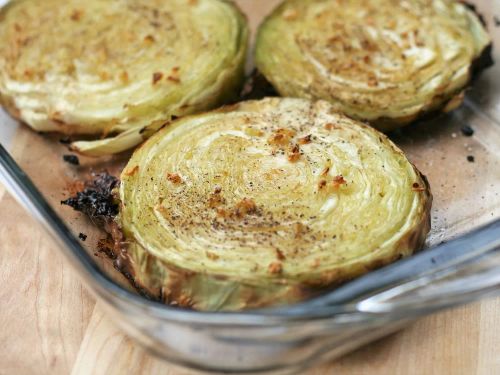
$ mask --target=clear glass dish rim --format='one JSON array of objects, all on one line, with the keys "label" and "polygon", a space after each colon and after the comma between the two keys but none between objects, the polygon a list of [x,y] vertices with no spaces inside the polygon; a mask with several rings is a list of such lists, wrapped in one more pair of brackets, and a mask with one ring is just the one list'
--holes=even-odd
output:
[{"label": "clear glass dish rim", "polygon": [[[298,322],[329,320],[340,315],[368,314],[359,310],[354,302],[333,302],[333,305],[323,305],[313,304],[309,302],[324,298],[324,296],[301,304],[277,308],[236,312],[205,312],[169,306],[135,294],[112,281],[110,277],[103,273],[91,257],[48,203],[38,189],[0,143],[0,182],[3,182],[9,192],[41,223],[57,242],[62,251],[86,282],[90,285],[90,289],[101,297],[105,296],[116,297],[121,302],[128,304],[128,307],[138,309],[146,314],[160,319],[182,323],[225,326],[232,325],[265,326]],[[490,223],[452,240],[423,251],[411,257],[370,273],[349,283],[344,287],[337,288],[325,296],[342,293],[346,288],[363,290],[367,288],[367,284],[371,285],[371,289],[377,288],[379,274],[392,275],[392,283],[405,280],[400,275],[398,280],[398,270],[425,269],[427,274],[437,271],[440,265],[434,259],[445,254],[448,262],[450,257],[459,257],[461,253],[446,254],[447,249],[458,242],[465,246],[462,252],[467,251],[468,245],[480,246],[488,243],[495,248],[500,246],[500,217]],[[116,306],[116,301],[111,297],[105,301]],[[394,312],[401,316],[402,312],[395,308]],[[365,281],[375,279],[375,284]],[[420,276],[414,272],[408,276]],[[434,264],[434,269],[425,268]]]}]

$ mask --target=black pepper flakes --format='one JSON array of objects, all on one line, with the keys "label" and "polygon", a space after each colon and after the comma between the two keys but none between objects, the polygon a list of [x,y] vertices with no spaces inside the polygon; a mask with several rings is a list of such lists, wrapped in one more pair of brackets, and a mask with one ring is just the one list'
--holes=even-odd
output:
[{"label": "black pepper flakes", "polygon": [[87,236],[87,235],[83,233],[79,233],[79,236],[78,236],[80,240],[84,242],[85,240],[86,242]]},{"label": "black pepper flakes", "polygon": [[468,155],[467,157],[467,161],[471,163],[474,163],[475,161],[475,157],[472,155]]},{"label": "black pepper flakes", "polygon": [[78,165],[80,164],[79,159],[76,155],[68,154],[67,155],[63,155],[63,160],[68,163],[74,165]]},{"label": "black pepper flakes", "polygon": [[461,129],[461,131],[464,136],[470,137],[474,134],[474,130],[471,126],[467,125],[463,125]]}]

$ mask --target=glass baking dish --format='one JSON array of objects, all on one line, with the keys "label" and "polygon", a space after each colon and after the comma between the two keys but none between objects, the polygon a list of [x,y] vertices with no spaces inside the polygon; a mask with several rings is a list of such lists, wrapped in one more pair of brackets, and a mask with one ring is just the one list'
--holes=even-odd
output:
[{"label": "glass baking dish", "polygon": [[[56,135],[40,135],[17,123],[1,111],[0,181],[58,242],[57,250],[62,252],[95,296],[125,331],[152,352],[169,361],[195,369],[216,372],[288,374],[297,373],[317,363],[338,357],[364,344],[400,329],[421,316],[500,293],[500,64],[485,71],[468,92],[464,105],[453,112],[389,135],[429,179],[434,194],[433,227],[428,240],[428,249],[412,257],[371,273],[334,290],[328,294],[301,304],[282,308],[236,313],[204,313],[165,306],[137,295],[122,275],[113,269],[111,262],[101,256],[95,256],[98,240],[106,236],[83,216],[59,204],[79,187],[78,183],[93,171],[107,170],[116,174],[128,156],[94,159],[81,157],[78,168],[64,163],[61,157],[69,152]],[[237,2],[248,16],[252,29],[280,1],[260,0],[241,0]],[[474,1],[484,16],[496,45],[500,45],[500,21],[500,2]],[[461,131],[465,124],[475,130],[472,137],[465,136]],[[78,233],[85,233],[89,238],[84,243],[77,239]],[[494,59],[500,62],[500,53],[494,49]]]}]

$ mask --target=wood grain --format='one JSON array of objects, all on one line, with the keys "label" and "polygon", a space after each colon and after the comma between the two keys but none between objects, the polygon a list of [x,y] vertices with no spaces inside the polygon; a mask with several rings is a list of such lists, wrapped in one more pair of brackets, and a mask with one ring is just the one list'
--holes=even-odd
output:
[{"label": "wood grain", "polygon": [[[0,320],[0,374],[38,375],[89,374],[103,375],[146,374],[188,375],[192,372],[169,365],[150,355],[125,336],[103,312],[76,278],[71,269],[60,257],[52,241],[9,195],[0,188]],[[423,319],[403,331],[366,347],[333,363],[310,370],[309,375],[331,374],[331,373],[368,375],[405,374],[473,375],[500,374],[500,299],[478,303]]]},{"label": "wood grain", "polygon": [[[58,254],[52,241],[30,217],[8,194],[3,194],[3,187],[0,202],[0,286],[0,346],[0,373],[10,374],[69,373],[77,354],[95,303]],[[16,151],[23,151],[29,146],[25,137],[17,137],[14,147]]]},{"label": "wood grain", "polygon": [[[138,374],[143,375],[188,375],[194,373],[168,364],[148,354],[122,333],[96,303],[61,257],[52,241],[29,215],[0,187],[0,299],[0,375],[85,375],[89,374],[104,375]],[[481,375],[500,374],[500,299],[478,303],[422,319],[403,331],[368,346],[337,361],[311,370],[307,375],[337,374],[372,375],[402,374],[417,375],[462,375],[476,374]],[[57,145],[23,127],[16,135],[12,151],[24,169],[37,174],[37,182],[53,193],[47,197],[55,205],[61,198],[60,181],[75,177],[69,166],[55,166],[54,160],[60,160],[61,152]],[[237,0],[246,13],[256,9],[265,14],[279,0]],[[75,231],[82,231],[89,225],[75,214],[65,210],[65,219],[71,223]],[[97,236],[89,230],[88,246],[92,248]],[[50,165],[55,167],[40,171],[42,165]],[[250,20],[253,30],[257,24],[254,17]]]}]

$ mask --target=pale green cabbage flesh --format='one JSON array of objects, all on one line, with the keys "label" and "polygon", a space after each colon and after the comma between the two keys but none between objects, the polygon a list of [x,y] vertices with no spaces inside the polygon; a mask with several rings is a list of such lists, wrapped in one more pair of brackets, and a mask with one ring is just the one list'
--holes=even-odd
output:
[{"label": "pale green cabbage flesh", "polygon": [[444,108],[449,109],[460,104],[461,93],[471,79],[472,66],[490,44],[491,40],[478,17],[462,3],[452,0],[287,0],[270,15],[261,26],[258,33],[255,59],[258,68],[283,96],[328,100],[338,110],[360,120],[368,121],[380,130],[390,130],[409,123],[424,114]]},{"label": "pale green cabbage flesh", "polygon": [[0,102],[14,115],[39,132],[55,131],[70,134],[101,136],[100,141],[79,141],[72,145],[75,150],[90,155],[98,155],[116,153],[137,145],[169,121],[174,116],[181,116],[216,107],[237,95],[243,82],[248,33],[245,17],[231,3],[221,0],[87,0],[19,0],[10,3],[0,11]]},{"label": "pale green cabbage flesh", "polygon": [[136,283],[167,303],[174,303],[202,310],[234,310],[291,303],[311,296],[326,288],[408,255],[421,248],[429,231],[431,196],[426,180],[389,139],[374,129],[335,112],[329,103],[322,101],[314,103],[305,100],[274,98],[240,103],[217,111],[181,119],[158,132],[136,151],[122,173],[119,192],[120,212],[117,220],[124,234],[127,252]]}]

